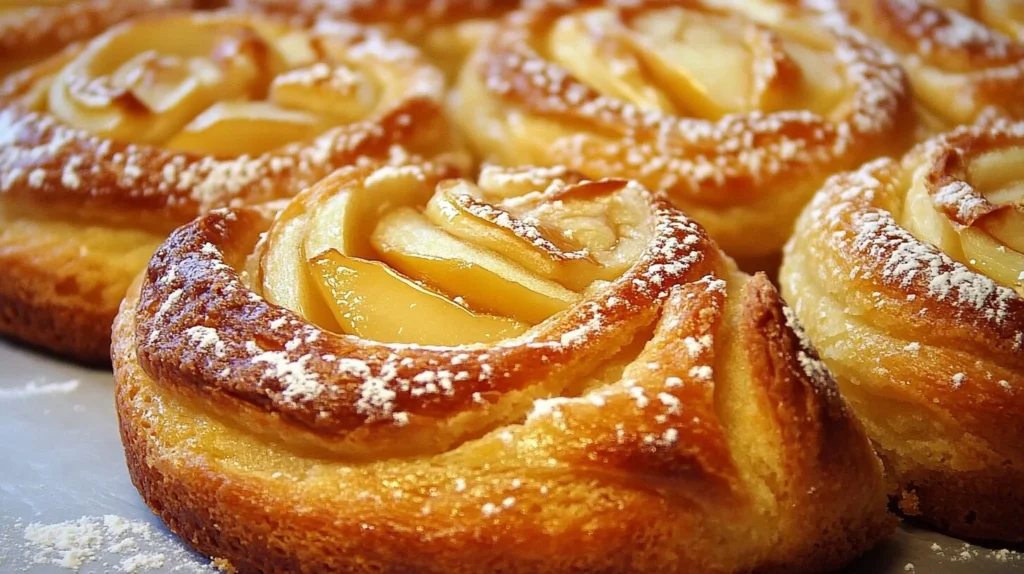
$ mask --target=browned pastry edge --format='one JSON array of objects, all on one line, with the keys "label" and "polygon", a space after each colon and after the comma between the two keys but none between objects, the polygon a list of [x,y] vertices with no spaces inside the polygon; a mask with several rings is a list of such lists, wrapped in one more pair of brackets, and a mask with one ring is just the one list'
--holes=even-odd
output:
[{"label": "browned pastry edge", "polygon": [[[655,493],[623,498],[615,514],[615,528],[608,528],[608,516],[600,516],[601,529],[550,533],[538,529],[510,536],[506,526],[481,524],[474,530],[424,531],[413,518],[381,514],[356,516],[327,497],[318,505],[315,493],[282,488],[196,453],[188,446],[162,444],[144,410],[156,400],[159,385],[149,378],[135,360],[134,317],[130,311],[138,302],[140,280],[135,281],[115,323],[113,355],[116,375],[115,402],[130,478],[151,510],[194,549],[240,572],[446,573],[497,572],[556,572],[619,573],[628,571],[716,573],[729,571],[678,563],[678,550],[651,550],[679,531],[657,527],[689,513],[689,509],[655,504]],[[851,513],[849,522],[824,524],[789,508],[816,500],[820,506],[845,507],[842,487],[832,484],[816,494],[800,471],[788,487],[793,497],[779,502],[788,508],[777,527],[789,531],[789,539],[805,537],[818,540],[800,560],[766,564],[755,572],[771,573],[822,572],[841,567],[895,528],[895,519],[882,511],[868,519]],[[185,397],[197,421],[218,420],[198,404]],[[691,534],[698,545],[702,541],[699,521]],[[823,455],[832,459],[839,454],[831,449]]]},{"label": "browned pastry edge", "polygon": [[59,5],[43,5],[32,7],[24,7],[24,11],[0,16],[0,75],[22,67],[59,50],[70,43],[86,40],[101,33],[108,28],[126,19],[142,14],[173,9],[184,9],[204,3],[187,0],[79,0]]},{"label": "browned pastry edge", "polygon": [[108,306],[87,299],[79,294],[61,294],[56,279],[44,270],[26,266],[0,256],[0,334],[7,335],[88,364],[110,364],[110,327],[117,311],[116,305]]},{"label": "browned pastry edge", "polygon": [[954,536],[982,540],[996,540],[1018,543],[1024,542],[1024,496],[1019,487],[1024,481],[1024,471],[1011,466],[973,471],[949,471],[933,469],[918,465],[910,459],[879,449],[888,477],[902,477],[893,487],[892,496],[903,514],[931,525]]}]

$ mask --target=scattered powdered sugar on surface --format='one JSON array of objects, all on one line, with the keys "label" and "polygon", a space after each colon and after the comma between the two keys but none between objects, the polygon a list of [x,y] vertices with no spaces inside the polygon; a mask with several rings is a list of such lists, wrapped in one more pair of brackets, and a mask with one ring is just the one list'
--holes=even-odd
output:
[{"label": "scattered powdered sugar on surface", "polygon": [[20,554],[9,558],[29,570],[34,565],[48,565],[72,571],[142,573],[155,571],[184,574],[210,572],[215,570],[168,533],[159,530],[147,521],[131,520],[115,515],[86,516],[73,520],[49,524],[42,523],[14,524],[20,532],[21,543],[15,543],[16,535],[13,531],[5,534],[5,544],[16,544]]},{"label": "scattered powdered sugar on surface", "polygon": [[75,379],[62,382],[58,382],[44,383],[36,381],[31,381],[21,387],[7,388],[0,388],[0,400],[5,399],[14,399],[57,394],[65,394],[73,392],[78,389],[80,382]]},{"label": "scattered powdered sugar on surface", "polygon": [[1024,553],[1007,549],[989,549],[972,545],[968,543],[957,541],[955,545],[943,546],[937,543],[931,544],[930,549],[939,557],[951,562],[993,561],[1001,563],[1024,562]]}]

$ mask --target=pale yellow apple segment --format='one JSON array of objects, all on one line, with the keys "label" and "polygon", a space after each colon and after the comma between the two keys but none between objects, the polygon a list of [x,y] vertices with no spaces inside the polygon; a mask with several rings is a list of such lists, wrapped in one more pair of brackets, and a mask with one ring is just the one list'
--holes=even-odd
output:
[{"label": "pale yellow apple segment", "polygon": [[327,124],[321,117],[307,112],[285,109],[268,102],[257,101],[218,102],[192,120],[182,131],[168,141],[165,148],[211,155],[237,155],[241,154],[258,155],[275,149],[292,142],[310,140],[327,129]]},{"label": "pale yellow apple segment", "polygon": [[[162,144],[197,115],[217,101],[248,97],[256,86],[261,72],[253,61],[243,57],[232,59],[229,64],[215,62],[209,57],[217,41],[223,41],[223,36],[207,31],[200,34],[185,20],[168,22],[144,19],[133,23],[131,31],[109,36],[91,44],[63,69],[52,84],[48,96],[48,107],[51,113],[74,126],[111,139],[149,144]],[[92,78],[97,80],[83,86],[82,78]],[[182,43],[181,38],[195,36],[195,41]],[[139,53],[140,44],[148,49]]]},{"label": "pale yellow apple segment", "polygon": [[651,76],[673,95],[676,106],[701,118],[717,119],[728,113],[746,111],[752,103],[752,87],[753,55],[743,41],[742,31],[737,23],[680,8],[674,8],[647,13],[634,21],[633,26],[640,34],[631,37]]},{"label": "pale yellow apple segment", "polygon": [[366,339],[389,343],[408,343],[451,346],[493,342],[518,336],[528,329],[529,325],[507,318],[475,313],[409,280],[380,262],[347,257],[330,248],[310,261],[314,281],[344,332]]},{"label": "pale yellow apple segment", "polygon": [[408,276],[430,285],[451,296],[461,296],[472,308],[534,324],[541,322],[577,302],[581,296],[554,282],[542,278],[496,253],[459,239],[436,227],[422,214],[411,208],[398,208],[383,217],[370,238],[384,262]]},{"label": "pale yellow apple segment", "polygon": [[[427,205],[425,214],[430,221],[443,230],[456,237],[497,252],[541,277],[555,281],[570,288],[587,286],[571,284],[573,278],[589,279],[588,284],[598,274],[600,265],[590,256],[574,257],[570,259],[559,255],[565,252],[576,254],[580,253],[580,246],[553,244],[562,238],[554,229],[542,237],[555,249],[563,248],[556,252],[546,250],[509,229],[467,211],[454,197],[460,191],[456,188],[443,190],[435,194]],[[505,214],[508,221],[514,221],[512,216]]]},{"label": "pale yellow apple segment", "polygon": [[980,271],[995,281],[1004,285],[1015,289],[1024,295],[1024,282],[1021,278],[1024,273],[1024,255],[1018,252],[1007,249],[985,232],[980,230],[968,227],[960,231],[963,251],[971,267]]},{"label": "pale yellow apple segment", "polygon": [[[674,111],[672,104],[660,91],[647,80],[635,55],[626,51],[631,46],[627,41],[628,31],[611,32],[617,28],[616,17],[609,10],[593,10],[578,16],[567,16],[559,19],[552,29],[549,43],[552,59],[569,69],[573,74],[604,95],[629,101],[642,109],[669,113]],[[595,39],[594,34],[603,34]]]}]

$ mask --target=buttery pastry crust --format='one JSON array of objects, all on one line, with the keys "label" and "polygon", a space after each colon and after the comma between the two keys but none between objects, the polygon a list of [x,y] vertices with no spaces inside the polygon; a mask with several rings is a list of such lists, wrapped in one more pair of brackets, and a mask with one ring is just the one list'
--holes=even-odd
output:
[{"label": "buttery pastry crust", "polygon": [[787,250],[781,274],[783,290],[875,442],[889,470],[902,509],[956,535],[1016,542],[1024,541],[1024,428],[1021,423],[1024,412],[1024,257],[1021,253],[1024,208],[1019,187],[1021,158],[1024,154],[1024,125],[1000,122],[983,127],[963,128],[919,146],[900,162],[883,159],[831,180],[803,214]]},{"label": "buttery pastry crust", "polygon": [[575,0],[567,2],[540,2],[503,20],[498,36],[482,44],[463,70],[452,110],[479,154],[501,164],[564,164],[592,177],[622,176],[636,178],[650,188],[667,190],[675,204],[701,222],[730,255],[742,259],[770,256],[779,252],[801,208],[827,176],[885,153],[902,153],[909,145],[908,95],[903,74],[889,52],[880,51],[842,19],[804,8],[803,3],[622,1]]},{"label": "buttery pastry crust", "polygon": [[899,56],[914,90],[920,133],[927,137],[991,116],[1002,116],[1016,120],[1024,119],[1024,16],[1019,3],[1012,0],[838,0],[838,4],[860,28],[895,51]]},{"label": "buttery pastry crust", "polygon": [[[880,465],[860,427],[769,281],[739,273],[700,228],[658,196],[621,179],[586,182],[564,170],[485,170],[478,189],[465,182],[441,182],[437,170],[403,167],[344,169],[293,199],[275,218],[252,208],[213,211],[172,234],[131,289],[115,324],[113,351],[117,410],[130,473],[146,502],[173,530],[200,552],[226,559],[241,572],[614,572],[812,572],[837,568],[892,531]],[[316,235],[316,214],[364,194],[375,199],[430,198],[449,197],[470,211],[440,210],[448,225],[471,212],[512,234],[489,236],[496,241],[523,241],[592,270],[591,261],[571,258],[550,229],[564,207],[580,241],[599,246],[604,217],[634,223],[622,238],[643,237],[620,276],[578,287],[578,301],[512,339],[453,347],[379,342],[327,330],[274,302],[302,288],[291,282],[280,293],[267,262],[282,239],[291,257],[309,258],[313,252],[289,247],[293,231]],[[381,230],[402,208],[382,213],[344,215],[343,221]],[[362,254],[360,235],[332,240],[339,250]],[[609,252],[588,251],[596,261],[617,261],[618,247]],[[530,204],[538,221],[515,213]]]},{"label": "buttery pastry crust", "polygon": [[[159,14],[122,24],[84,46],[77,46],[8,78],[0,91],[0,282],[4,285],[0,332],[88,362],[109,361],[109,328],[124,290],[169,231],[210,208],[288,196],[340,166],[376,158],[403,157],[410,153],[445,157],[465,166],[443,115],[443,76],[411,47],[351,24],[301,29],[249,14]],[[188,44],[175,44],[174,34],[194,36]]]},{"label": "buttery pastry crust", "polygon": [[69,44],[91,38],[120,22],[141,14],[175,8],[186,8],[194,3],[188,0],[55,0],[35,2],[15,0],[0,3],[0,76],[57,52]]}]

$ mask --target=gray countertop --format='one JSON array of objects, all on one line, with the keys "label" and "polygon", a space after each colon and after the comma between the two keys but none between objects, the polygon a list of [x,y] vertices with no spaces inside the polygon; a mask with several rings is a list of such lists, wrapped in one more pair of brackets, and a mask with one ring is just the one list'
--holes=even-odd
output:
[{"label": "gray countertop", "polygon": [[[161,573],[210,571],[209,560],[186,549],[147,509],[133,487],[126,472],[113,407],[111,373],[101,370],[91,370],[65,363],[0,341],[0,573],[60,574],[77,570],[84,573],[113,572]],[[935,574],[1007,574],[1024,572],[1024,554],[971,545],[921,529],[903,527],[892,537],[843,574],[881,574],[913,572]]]}]

